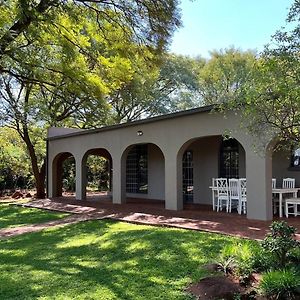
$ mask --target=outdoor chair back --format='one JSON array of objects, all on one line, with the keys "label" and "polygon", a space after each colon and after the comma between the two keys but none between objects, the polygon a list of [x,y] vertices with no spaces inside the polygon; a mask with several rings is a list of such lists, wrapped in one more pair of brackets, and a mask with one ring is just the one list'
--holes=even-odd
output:
[{"label": "outdoor chair back", "polygon": [[291,188],[295,188],[295,179],[293,178],[283,178],[282,187],[283,188],[287,188],[287,189]]},{"label": "outdoor chair back", "polygon": [[228,212],[229,204],[229,196],[228,183],[227,178],[216,178],[215,181],[216,181],[217,193],[217,211],[218,211],[223,209],[223,207],[226,207],[226,211]]}]

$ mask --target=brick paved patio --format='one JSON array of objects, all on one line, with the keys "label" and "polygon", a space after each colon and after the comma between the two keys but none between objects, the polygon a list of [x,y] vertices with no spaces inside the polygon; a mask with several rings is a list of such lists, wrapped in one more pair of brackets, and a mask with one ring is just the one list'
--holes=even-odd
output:
[{"label": "brick paved patio", "polygon": [[[127,203],[123,204],[113,204],[108,196],[102,195],[90,197],[85,201],[79,201],[70,196],[51,199],[37,200],[25,204],[25,206],[86,215],[87,219],[98,219],[107,218],[139,224],[147,224],[157,226],[167,226],[188,229],[212,232],[253,239],[263,239],[271,222],[269,221],[263,221],[249,220],[243,215],[239,215],[236,213],[216,212],[212,211],[211,206],[193,204],[185,205],[184,210],[180,211],[169,211],[164,209],[164,201],[137,199],[127,199]],[[300,230],[300,217],[291,217],[288,219],[283,218],[283,220],[287,220],[289,224],[294,226]],[[297,239],[300,240],[300,233],[297,233]],[[274,219],[279,220],[279,218]]]}]

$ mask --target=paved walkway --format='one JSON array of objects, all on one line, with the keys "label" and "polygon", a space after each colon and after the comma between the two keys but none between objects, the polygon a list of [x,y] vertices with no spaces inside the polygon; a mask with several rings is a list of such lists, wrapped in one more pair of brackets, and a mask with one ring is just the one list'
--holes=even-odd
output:
[{"label": "paved walkway", "polygon": [[[0,238],[7,238],[27,233],[35,232],[40,231],[47,228],[54,227],[60,227],[65,226],[70,224],[74,224],[79,222],[86,221],[92,219],[90,215],[81,214],[83,215],[73,215],[59,220],[38,224],[28,225],[15,227],[13,228],[8,228],[0,229]],[[15,204],[18,205],[20,204]]]},{"label": "paved walkway", "polygon": [[[183,211],[169,211],[164,209],[164,203],[160,201],[156,201],[129,199],[126,204],[116,205],[112,204],[108,198],[102,197],[96,201],[93,197],[90,201],[79,201],[70,197],[66,198],[62,198],[38,200],[23,204],[23,206],[45,209],[56,211],[73,213],[74,215],[61,220],[40,224],[10,229],[0,230],[0,237],[6,237],[21,234],[27,232],[37,231],[54,226],[62,226],[92,219],[110,219],[128,222],[138,224],[144,224],[158,226],[166,226],[187,229],[219,233],[234,236],[259,240],[263,239],[271,222],[269,221],[263,221],[249,220],[244,216],[239,215],[235,213],[213,212],[209,206],[199,205],[187,205]],[[300,217],[292,217],[287,220],[289,224],[294,226],[300,230]],[[300,241],[300,233],[295,237]]]}]

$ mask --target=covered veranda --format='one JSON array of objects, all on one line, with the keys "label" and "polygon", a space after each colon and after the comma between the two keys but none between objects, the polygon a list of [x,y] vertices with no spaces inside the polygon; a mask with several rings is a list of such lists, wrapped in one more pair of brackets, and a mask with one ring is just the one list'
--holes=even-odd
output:
[{"label": "covered veranda", "polygon": [[[185,178],[183,171],[183,162],[192,154],[195,160],[193,191],[193,204],[211,204],[211,192],[209,188],[212,178],[220,176],[218,166],[220,142],[223,136],[229,133],[231,138],[237,141],[235,149],[240,153],[240,168],[238,176],[247,176],[247,219],[272,220],[273,216],[272,203],[272,150],[269,146],[272,139],[267,137],[261,152],[257,151],[256,139],[240,127],[240,119],[236,113],[230,113],[226,116],[212,111],[212,106],[196,109],[134,122],[91,130],[74,131],[67,129],[49,129],[48,142],[48,196],[52,198],[60,195],[55,187],[60,186],[57,182],[58,174],[56,165],[57,157],[66,152],[74,157],[76,174],[76,201],[89,201],[86,192],[86,170],[85,164],[86,156],[94,149],[106,149],[98,153],[108,158],[112,167],[111,196],[113,204],[119,204],[121,208],[133,198],[140,199],[134,204],[138,207],[141,205],[146,207],[149,200],[155,199],[158,204],[175,215],[185,207],[183,190],[189,193],[191,189],[190,178]],[[204,213],[209,211],[200,206],[196,206]],[[191,195],[186,195],[188,200]],[[147,163],[145,157],[149,158]]]}]

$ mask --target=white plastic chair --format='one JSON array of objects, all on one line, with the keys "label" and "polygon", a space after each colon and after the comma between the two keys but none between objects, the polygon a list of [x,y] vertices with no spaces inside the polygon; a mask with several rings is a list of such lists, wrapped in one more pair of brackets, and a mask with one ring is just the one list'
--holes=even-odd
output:
[{"label": "white plastic chair", "polygon": [[[299,215],[300,215],[300,211],[298,211],[298,205],[300,205],[300,199],[298,198],[289,198],[291,199],[286,199],[285,204],[285,210],[286,218],[288,218],[289,214],[293,214],[295,217]],[[292,208],[293,210],[293,212],[289,212],[289,208]]]},{"label": "white plastic chair", "polygon": [[282,187],[283,188],[287,188],[287,189],[291,188],[295,188],[295,179],[293,178],[283,178]]},{"label": "white plastic chair", "polygon": [[[295,178],[283,178],[282,187],[283,188],[292,189],[290,188],[295,188]],[[284,200],[286,198],[289,198],[293,196],[293,193],[289,194],[285,194],[284,196]]]},{"label": "white plastic chair", "polygon": [[239,179],[240,187],[240,193],[241,197],[240,198],[239,213],[240,215],[243,211],[244,214],[246,214],[247,202],[247,195],[246,182],[246,178],[241,178]]},{"label": "white plastic chair", "polygon": [[275,189],[276,187],[276,178],[272,178],[272,189]]},{"label": "white plastic chair", "polygon": [[226,178],[216,178],[217,194],[217,213],[220,209],[222,210],[224,206],[226,207],[226,211],[228,212],[229,204],[229,198],[228,183]]},{"label": "white plastic chair", "polygon": [[231,212],[232,208],[233,207],[237,208],[238,212],[239,211],[240,201],[240,184],[238,179],[231,178],[230,180],[229,178],[229,206],[228,211]]}]

